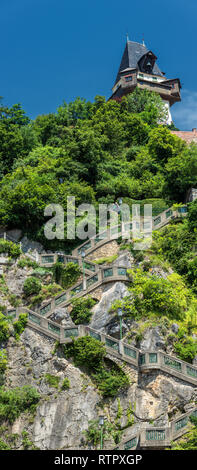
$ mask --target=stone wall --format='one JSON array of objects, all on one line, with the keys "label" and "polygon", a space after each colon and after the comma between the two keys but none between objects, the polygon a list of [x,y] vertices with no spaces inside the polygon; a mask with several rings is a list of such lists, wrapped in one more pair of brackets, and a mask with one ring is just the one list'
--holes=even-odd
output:
[{"label": "stone wall", "polygon": [[91,253],[87,256],[87,259],[92,260],[97,260],[101,258],[111,257],[112,256],[117,255],[119,250],[119,246],[115,240],[110,241],[112,242],[107,243],[99,248],[96,249]]}]

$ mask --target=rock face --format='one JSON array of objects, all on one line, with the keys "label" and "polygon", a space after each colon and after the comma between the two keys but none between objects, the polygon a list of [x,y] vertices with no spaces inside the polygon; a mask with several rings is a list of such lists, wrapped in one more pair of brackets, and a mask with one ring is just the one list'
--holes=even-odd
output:
[{"label": "rock face", "polygon": [[[42,450],[67,449],[82,449],[89,448],[85,443],[83,431],[88,429],[89,420],[97,420],[100,409],[101,397],[91,380],[89,376],[66,359],[53,353],[54,347],[54,341],[27,327],[21,337],[20,342],[16,342],[13,338],[9,340],[8,347],[9,368],[6,373],[6,388],[26,385],[30,385],[36,388],[41,396],[34,419],[30,421],[26,414],[22,414],[11,427],[9,432],[21,435],[22,431],[26,430],[30,439],[35,446]],[[167,374],[161,373],[157,370],[141,375],[136,367],[127,365],[122,366],[130,380],[130,386],[124,392],[120,392],[118,397],[103,402],[102,411],[110,423],[115,423],[120,409],[121,413],[118,419],[121,427],[125,427],[121,439],[128,440],[145,425],[151,421],[157,426],[167,425],[169,420],[180,415],[194,406],[197,398],[197,390],[188,384]],[[46,380],[46,373],[58,378],[59,383],[58,388],[51,387]],[[66,390],[61,390],[61,384],[66,376],[70,382],[70,388]],[[105,443],[106,449],[111,449],[117,446],[112,439]],[[135,420],[128,426],[129,413]],[[23,448],[20,443],[17,448]],[[118,363],[118,358],[114,361]]]},{"label": "rock face", "polygon": [[113,263],[113,265],[118,266],[124,267],[128,269],[132,268],[132,267],[134,260],[134,259],[131,254],[131,253],[127,251],[129,250],[125,250],[120,253],[118,257]]},{"label": "rock face", "polygon": [[117,255],[119,250],[119,247],[116,241],[114,240],[111,241],[111,242],[104,245],[103,246],[96,249],[90,254],[88,255],[88,259],[92,260],[96,260],[102,258],[111,257],[109,256]]},{"label": "rock face", "polygon": [[[67,360],[60,352],[55,351],[55,341],[42,334],[27,327],[18,342],[12,337],[8,340],[8,367],[5,373],[5,387],[9,388],[29,385],[36,388],[40,395],[40,399],[35,416],[31,418],[25,413],[20,416],[6,432],[22,436],[22,430],[27,431],[29,438],[34,445],[42,450],[84,449],[89,448],[84,436],[84,431],[88,429],[89,421],[98,419],[99,412],[102,412],[110,423],[118,423],[123,430],[121,439],[129,441],[141,428],[151,422],[156,426],[167,426],[169,421],[194,407],[197,401],[197,389],[192,385],[159,370],[152,370],[141,373],[137,367],[124,363],[114,356],[107,354],[107,360],[120,365],[129,378],[130,384],[124,391],[120,391],[117,397],[103,400],[97,388],[85,371],[74,366],[71,360]],[[133,295],[122,281],[111,284],[106,284],[98,294],[99,301],[92,309],[93,313],[90,326],[112,336],[119,338],[120,328],[117,315],[109,312],[113,302]],[[169,332],[168,325],[159,326],[141,325],[131,319],[124,319],[122,325],[124,334],[127,333],[132,344],[144,351],[166,350],[171,353],[172,344],[166,344],[166,339]],[[19,269],[15,264],[4,272],[9,292],[21,296],[24,280],[31,273],[31,269]],[[69,309],[57,307],[50,318],[57,322],[69,326],[74,326],[69,313]],[[113,264],[131,268],[133,261],[127,252],[122,252]],[[105,444],[105,449],[112,449],[117,446],[111,437]],[[170,333],[178,334],[179,325],[174,323],[171,327]],[[69,380],[70,386],[65,391],[62,387],[65,378]],[[47,379],[48,376],[55,378],[57,384],[52,386]],[[14,448],[23,449],[21,437]],[[112,251],[117,249],[117,243],[113,242]]]},{"label": "rock face", "polygon": [[116,282],[112,287],[105,292],[103,294],[101,299],[99,303],[94,306],[92,310],[93,314],[90,325],[93,328],[98,329],[104,331],[107,324],[111,321],[112,315],[113,314],[108,313],[109,310],[111,306],[114,301],[119,299],[120,300],[122,299],[129,294],[128,288],[126,287],[124,283],[120,282]]},{"label": "rock face", "polygon": [[29,252],[27,251],[32,251],[36,253],[42,253],[44,250],[42,245],[38,242],[30,240],[25,236],[21,239],[22,248],[24,253]]},{"label": "rock face", "polygon": [[161,350],[161,349],[165,350],[165,343],[163,339],[163,337],[160,330],[160,326],[152,328],[149,329],[145,332],[143,340],[140,343],[140,348],[142,351],[146,351],[150,350],[154,351]]},{"label": "rock face", "polygon": [[167,374],[162,374],[158,371],[151,371],[150,373],[141,375],[140,380],[140,386],[137,390],[136,410],[136,414],[144,420],[153,420],[158,425],[167,425],[170,418],[177,417],[195,406],[195,401],[197,394],[197,390],[188,384]]},{"label": "rock face", "polygon": [[24,282],[28,274],[28,272],[27,268],[25,268],[21,269],[16,267],[16,265],[14,265],[7,271],[6,276],[6,282],[10,292],[20,296],[22,294]]}]

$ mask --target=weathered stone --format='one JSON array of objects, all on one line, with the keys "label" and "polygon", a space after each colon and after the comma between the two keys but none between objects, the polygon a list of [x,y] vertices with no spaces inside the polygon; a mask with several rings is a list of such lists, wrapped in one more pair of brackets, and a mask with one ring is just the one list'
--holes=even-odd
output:
[{"label": "weathered stone", "polygon": [[63,308],[56,308],[50,317],[51,320],[56,322],[58,323],[62,323],[64,326],[69,325],[74,325],[70,316],[65,307]]},{"label": "weathered stone", "polygon": [[171,326],[171,328],[173,332],[173,333],[177,334],[179,330],[179,325],[177,323],[173,323]]},{"label": "weathered stone", "polygon": [[88,259],[93,260],[97,260],[97,259],[110,257],[118,254],[119,248],[119,246],[115,240],[110,241],[112,242],[107,243],[99,248],[96,248],[92,253],[87,256]]},{"label": "weathered stone", "polygon": [[155,328],[151,328],[147,329],[142,340],[141,342],[140,340],[140,349],[144,351],[146,351],[150,350],[155,351],[160,349],[164,349],[165,351],[165,342],[162,335],[160,328],[161,327],[153,327]]},{"label": "weathered stone", "polygon": [[93,310],[93,314],[90,325],[92,328],[99,329],[104,329],[106,325],[110,322],[111,318],[111,314],[108,313],[109,310],[113,302],[118,299],[120,300],[122,299],[129,294],[128,288],[126,287],[124,283],[120,282],[117,282],[109,289],[105,292],[104,292],[102,297],[99,303],[93,307],[92,312]]},{"label": "weathered stone", "polygon": [[134,259],[131,254],[128,250],[123,250],[125,251],[121,251],[118,257],[113,263],[113,265],[128,268],[126,269],[131,269],[133,265]]}]

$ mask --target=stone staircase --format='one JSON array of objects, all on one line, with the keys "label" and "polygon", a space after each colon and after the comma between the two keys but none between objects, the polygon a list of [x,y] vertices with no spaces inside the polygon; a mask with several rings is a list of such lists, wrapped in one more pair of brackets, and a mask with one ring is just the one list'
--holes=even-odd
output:
[{"label": "stone staircase", "polygon": [[[182,218],[187,216],[187,205],[184,205],[176,210],[171,207],[159,214],[159,215],[144,223],[143,218],[133,217],[132,222],[122,223],[122,225],[117,225],[109,228],[86,241],[72,251],[72,255],[67,255],[55,253],[37,254],[30,253],[25,250],[25,255],[37,261],[42,266],[52,266],[58,259],[58,257],[62,257],[62,262],[68,262],[70,261],[78,263],[82,265],[81,256],[82,250],[85,251],[86,257],[102,246],[121,236],[128,239],[133,230],[141,230],[147,238],[153,230],[157,230],[165,226],[172,220]],[[19,244],[23,252],[23,244],[15,239],[6,232],[1,232],[0,237]],[[99,267],[89,260],[88,259],[89,269],[87,266],[87,271],[93,271]]]},{"label": "stone staircase", "polygon": [[107,354],[113,355],[113,360],[119,359],[123,365],[124,363],[138,369],[141,374],[146,373],[152,370],[160,370],[168,374],[192,385],[197,386],[197,367],[168,354],[162,351],[151,351],[143,352],[123,340],[118,340],[97,330],[90,328],[89,326],[81,325],[73,327],[65,327],[50,320],[37,313],[32,311],[25,307],[18,307],[18,308],[7,311],[7,314],[13,318],[18,318],[21,313],[26,313],[28,316],[28,326],[29,326],[46,335],[60,342],[61,344],[71,342],[73,337],[79,337],[89,335],[105,344]]},{"label": "stone staircase", "polygon": [[[69,289],[59,294],[40,308],[39,312],[35,312],[25,307],[21,307],[14,309],[8,309],[7,314],[14,318],[18,318],[20,313],[27,313],[28,317],[28,325],[39,332],[63,343],[71,342],[74,337],[89,335],[104,343],[106,350],[106,357],[110,358],[122,368],[132,381],[135,373],[146,373],[152,369],[158,369],[193,385],[197,387],[197,367],[189,364],[172,356],[166,354],[162,351],[151,351],[143,352],[127,343],[123,340],[119,341],[112,337],[86,326],[82,325],[71,327],[65,327],[61,324],[52,321],[48,318],[54,311],[57,306],[66,307],[72,303],[74,299],[93,293],[98,287],[106,283],[119,281],[128,282],[127,269],[123,266],[103,266],[101,267],[89,260],[88,256],[103,245],[110,242],[115,239],[127,230],[132,231],[132,223],[127,227],[123,227],[117,226],[110,229],[85,242],[73,251],[71,255],[67,255],[55,253],[50,253],[37,255],[36,261],[43,267],[52,266],[56,261],[60,261],[66,264],[71,261],[85,268],[86,282],[79,282]],[[136,449],[140,444],[140,448],[164,448],[170,445],[171,440],[177,439],[187,431],[190,413],[197,416],[197,409],[195,408],[192,412],[186,413],[181,417],[171,422],[168,427],[161,427],[147,426],[141,430],[138,434],[131,436],[129,440],[123,440],[119,449]],[[175,211],[171,208],[163,212],[158,216],[153,218],[150,226],[145,228],[148,235],[151,229],[159,229],[168,224],[170,220],[187,215],[187,207],[183,206],[181,211]],[[81,255],[83,249],[85,252],[84,267]]]},{"label": "stone staircase", "polygon": [[197,417],[197,407],[194,408],[173,420],[166,426],[143,425],[139,433],[132,433],[127,439],[123,439],[118,447],[112,450],[127,450],[139,448],[144,450],[149,449],[163,449],[171,447],[171,442],[176,440],[182,437],[190,428],[190,417],[192,416]]}]

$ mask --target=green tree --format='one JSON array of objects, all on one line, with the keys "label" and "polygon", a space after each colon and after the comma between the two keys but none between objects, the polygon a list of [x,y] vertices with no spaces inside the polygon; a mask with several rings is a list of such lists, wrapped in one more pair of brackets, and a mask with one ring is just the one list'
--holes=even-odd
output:
[{"label": "green tree", "polygon": [[176,155],[172,155],[172,158],[169,159],[165,166],[165,177],[166,181],[164,189],[165,193],[173,199],[177,201],[183,202],[185,199],[187,191],[190,187],[195,187],[197,179],[197,144],[193,144],[188,147],[179,151]]},{"label": "green tree", "polygon": [[126,106],[129,113],[140,113],[144,120],[149,124],[153,126],[158,124],[158,122],[165,122],[167,116],[165,104],[161,98],[158,94],[152,91],[146,90],[142,90],[136,87],[135,91],[127,96],[127,102]]},{"label": "green tree", "polygon": [[11,170],[13,164],[15,160],[20,157],[23,153],[23,139],[20,131],[19,126],[10,123],[9,126],[0,120],[0,175],[1,177],[6,173]]},{"label": "green tree", "polygon": [[90,336],[85,336],[73,341],[73,344],[67,346],[67,355],[74,357],[74,362],[76,366],[88,366],[88,368],[94,371],[100,366],[105,355],[106,351],[103,344],[99,341],[95,339]]},{"label": "green tree", "polygon": [[25,295],[28,296],[29,296],[33,294],[35,295],[39,293],[41,289],[41,282],[35,277],[31,276],[27,278],[26,278],[24,282],[23,289]]},{"label": "green tree", "polygon": [[152,129],[149,135],[148,150],[149,148],[150,155],[154,157],[157,161],[162,163],[162,164],[166,162],[173,157],[178,156],[186,147],[185,142],[174,135],[165,127],[160,126],[157,128]]}]

